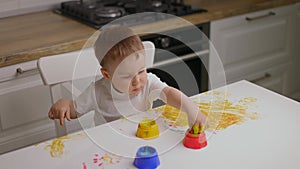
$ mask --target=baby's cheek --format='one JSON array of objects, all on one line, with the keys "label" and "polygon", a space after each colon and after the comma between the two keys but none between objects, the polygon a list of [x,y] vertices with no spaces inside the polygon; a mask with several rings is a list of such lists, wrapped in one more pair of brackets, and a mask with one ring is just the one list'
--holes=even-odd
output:
[{"label": "baby's cheek", "polygon": [[115,80],[114,83],[114,85],[117,89],[118,90],[121,92],[127,92],[129,88],[130,81],[124,80]]},{"label": "baby's cheek", "polygon": [[143,75],[143,78],[141,80],[142,84],[145,85],[147,83],[148,79],[147,78],[147,74]]}]

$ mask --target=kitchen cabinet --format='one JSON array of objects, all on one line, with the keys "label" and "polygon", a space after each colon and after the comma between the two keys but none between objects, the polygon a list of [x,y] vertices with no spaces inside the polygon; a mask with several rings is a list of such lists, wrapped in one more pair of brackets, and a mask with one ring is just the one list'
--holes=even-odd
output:
[{"label": "kitchen cabinet", "polygon": [[226,83],[230,83],[244,79],[248,80],[282,94],[289,95],[294,90],[289,86],[294,86],[294,81],[291,80],[295,78],[292,74],[294,68],[293,66],[295,59],[295,17],[296,9],[295,4],[246,14],[218,20],[211,22],[211,27],[210,36],[212,44],[210,48],[210,56],[209,71],[214,78],[221,79],[223,69],[216,70],[216,60],[218,56],[222,62],[226,76]]},{"label": "kitchen cabinet", "polygon": [[36,61],[31,61],[20,64],[18,64],[1,68],[0,73],[0,150],[0,154],[9,151],[55,137],[56,135],[54,125],[54,123],[48,119],[47,115],[51,102],[49,87],[43,85],[40,75],[37,69]]}]

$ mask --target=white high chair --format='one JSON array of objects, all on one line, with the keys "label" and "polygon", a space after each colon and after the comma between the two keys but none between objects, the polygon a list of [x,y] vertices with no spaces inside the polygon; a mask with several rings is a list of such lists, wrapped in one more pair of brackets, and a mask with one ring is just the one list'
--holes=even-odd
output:
[{"label": "white high chair", "polygon": [[[38,67],[45,86],[47,84],[50,88],[51,98],[53,103],[64,97],[65,91],[67,91],[76,97],[80,94],[82,90],[74,87],[71,82],[75,80],[82,79],[87,79],[92,82],[91,80],[95,80],[95,75],[98,75],[98,79],[102,77],[100,70],[101,66],[95,56],[93,48],[88,48],[80,51],[72,52],[65,54],[54,55],[54,56],[43,57],[38,60]],[[73,132],[79,129],[78,126],[81,127],[78,123],[78,120],[73,119],[71,122],[66,122],[64,126],[60,126],[59,120],[54,120],[55,124],[56,133],[58,137],[66,135],[68,133]],[[145,49],[146,57],[146,68],[152,67],[154,59],[155,47],[153,43],[149,41],[145,41],[143,44]],[[88,118],[83,116],[79,118],[86,118],[89,120],[93,119],[93,113],[87,113]],[[77,127],[69,130],[69,128],[65,126],[72,126],[77,125]],[[77,124],[71,124],[76,122]],[[45,110],[47,114],[48,111]]]}]

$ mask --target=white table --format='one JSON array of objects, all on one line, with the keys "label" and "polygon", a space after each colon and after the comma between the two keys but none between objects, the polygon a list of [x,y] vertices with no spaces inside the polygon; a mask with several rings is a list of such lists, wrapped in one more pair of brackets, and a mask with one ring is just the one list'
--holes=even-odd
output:
[{"label": "white table", "polygon": [[[109,125],[102,125],[88,130],[88,134],[93,136],[93,141],[90,140],[83,132],[72,134],[70,138],[62,139],[64,150],[60,157],[51,157],[50,152],[50,147],[46,146],[52,144],[52,140],[5,154],[0,156],[0,162],[1,168],[13,169],[16,168],[41,168],[45,169],[62,168],[82,169],[99,168],[125,168],[133,169],[133,159],[125,157],[118,157],[108,153],[106,158],[100,158],[106,154],[103,148],[111,150],[126,156],[133,156],[137,150],[141,145],[146,144],[153,146],[158,150],[161,164],[158,169],[187,168],[233,169],[237,168],[256,169],[260,168],[267,169],[281,168],[300,169],[300,103],[255,85],[246,81],[241,81],[216,90],[225,91],[230,94],[228,100],[235,100],[247,97],[252,97],[257,99],[254,109],[261,116],[256,120],[250,120],[238,125],[233,125],[212,135],[208,140],[208,145],[205,149],[196,150],[188,149],[183,146],[181,141],[183,134],[173,131],[168,131],[156,139],[148,141],[131,137],[125,137],[111,130],[111,126],[121,126],[125,131],[118,131],[134,136],[137,126],[133,123],[123,123],[127,120],[118,120]],[[102,148],[98,147],[92,141],[101,142]],[[205,94],[199,94],[197,98],[202,98]],[[108,156],[113,157],[109,160]],[[160,125],[160,129],[164,127]]]}]

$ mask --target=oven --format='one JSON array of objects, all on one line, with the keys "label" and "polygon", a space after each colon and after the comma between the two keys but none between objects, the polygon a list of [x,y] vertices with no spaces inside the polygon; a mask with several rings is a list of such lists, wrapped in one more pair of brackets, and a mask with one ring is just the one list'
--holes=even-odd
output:
[{"label": "oven", "polygon": [[195,95],[208,90],[208,74],[206,69],[208,64],[209,50],[209,42],[208,38],[209,34],[209,23],[205,23],[195,26],[205,34],[195,35],[195,28],[187,27],[166,32],[159,34],[152,34],[145,36],[141,37],[143,41],[152,41],[155,45],[156,49],[153,67],[149,68],[148,71],[157,75],[161,80],[165,82],[169,85],[174,87],[180,90],[188,96]]}]

